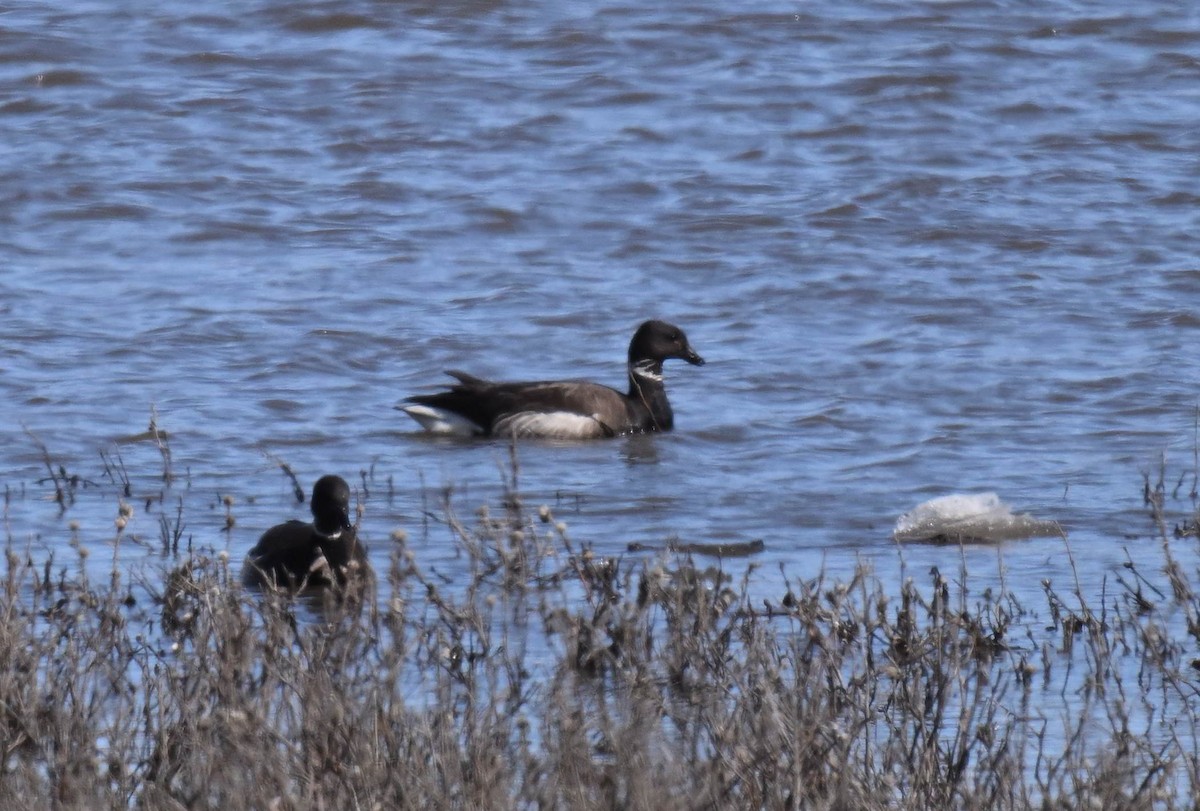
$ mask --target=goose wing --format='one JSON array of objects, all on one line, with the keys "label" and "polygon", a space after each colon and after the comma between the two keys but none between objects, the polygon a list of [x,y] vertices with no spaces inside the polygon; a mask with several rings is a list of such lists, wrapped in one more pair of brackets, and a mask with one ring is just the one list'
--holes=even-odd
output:
[{"label": "goose wing", "polygon": [[[459,382],[445,391],[410,398],[410,402],[435,411],[445,418],[447,412],[467,421],[477,429],[474,433],[556,438],[595,438],[609,436],[624,432],[629,424],[627,397],[609,386],[583,381],[492,382],[456,371],[449,373]],[[420,420],[410,407],[406,412]]]}]

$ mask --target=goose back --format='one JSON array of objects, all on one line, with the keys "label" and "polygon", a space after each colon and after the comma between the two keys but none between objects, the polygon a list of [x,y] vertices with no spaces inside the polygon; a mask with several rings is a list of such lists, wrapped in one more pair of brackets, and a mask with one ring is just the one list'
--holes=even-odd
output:
[{"label": "goose back", "polygon": [[310,507],[315,520],[310,523],[292,519],[265,531],[247,557],[243,577],[245,584],[254,587],[273,585],[291,590],[345,584],[354,571],[368,572],[367,556],[349,516],[350,487],[338,476],[324,476],[314,486]]}]

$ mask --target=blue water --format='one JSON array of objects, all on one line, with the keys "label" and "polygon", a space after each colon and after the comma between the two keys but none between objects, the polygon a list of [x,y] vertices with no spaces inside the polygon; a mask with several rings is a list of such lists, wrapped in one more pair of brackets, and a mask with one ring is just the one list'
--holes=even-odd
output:
[{"label": "blue water", "polygon": [[[167,513],[183,498],[188,536],[240,559],[267,525],[305,513],[275,462],[288,462],[304,484],[334,472],[356,483],[374,561],[385,566],[394,529],[405,529],[418,558],[455,572],[448,532],[424,519],[449,485],[463,513],[498,496],[508,453],[503,443],[431,440],[393,406],[408,394],[433,390],[449,367],[498,378],[585,377],[623,387],[625,345],[640,320],[662,316],[683,326],[708,366],[667,366],[676,432],[587,444],[531,443],[519,448],[521,488],[530,504],[550,504],[577,540],[614,555],[631,543],[765,541],[757,560],[764,594],[775,597],[779,566],[796,578],[869,559],[885,579],[959,561],[959,551],[892,543],[897,515],[944,493],[994,491],[1017,509],[1062,522],[1076,557],[1072,572],[1060,538],[963,551],[971,569],[1037,596],[1042,578],[1098,595],[1128,555],[1157,567],[1158,547],[1142,501],[1142,475],[1167,460],[1168,490],[1195,465],[1200,280],[1200,7],[1174,3],[1057,2],[1026,10],[991,2],[652,4],[283,3],[110,5],[72,1],[23,4],[0,14],[0,483],[9,488],[5,530],[12,543],[63,556],[75,521],[82,544],[108,561],[120,491],[99,456],[119,453],[133,481],[126,556],[158,547],[161,452],[141,435],[155,412],[172,457]],[[38,441],[63,468],[89,482],[64,513],[51,500]],[[1191,512],[1187,483],[1169,504],[1180,521]],[[227,533],[221,497],[232,496],[236,525]]]}]

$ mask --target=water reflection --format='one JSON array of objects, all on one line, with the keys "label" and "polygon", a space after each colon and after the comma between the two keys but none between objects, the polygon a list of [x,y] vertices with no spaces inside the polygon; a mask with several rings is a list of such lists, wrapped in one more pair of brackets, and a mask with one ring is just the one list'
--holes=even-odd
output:
[{"label": "water reflection", "polygon": [[659,447],[658,443],[662,439],[651,434],[634,434],[620,438],[619,455],[622,461],[629,465],[658,464],[660,460]]}]

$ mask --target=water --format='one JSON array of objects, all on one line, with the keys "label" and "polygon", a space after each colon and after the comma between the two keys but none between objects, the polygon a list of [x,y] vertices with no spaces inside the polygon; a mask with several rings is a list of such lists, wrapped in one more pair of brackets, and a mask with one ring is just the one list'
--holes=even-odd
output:
[{"label": "water", "polygon": [[[761,586],[774,596],[779,565],[796,578],[870,559],[884,578],[900,577],[893,521],[921,501],[947,493],[994,491],[1017,510],[1063,523],[1076,554],[1073,574],[1057,538],[965,551],[970,568],[1035,590],[1043,577],[1096,594],[1125,557],[1158,561],[1140,485],[1166,452],[1171,480],[1191,468],[1196,404],[1200,217],[1200,7],[1174,3],[1057,2],[1026,10],[991,2],[657,4],[292,2],[109,4],[73,1],[19,4],[0,15],[0,476],[13,494],[5,519],[13,541],[63,555],[75,520],[82,544],[108,556],[117,496],[98,455],[118,448],[139,493],[158,492],[159,451],[149,442],[113,443],[144,431],[154,409],[168,440],[190,536],[241,558],[268,524],[305,513],[273,460],[287,461],[308,489],[321,473],[376,473],[361,526],[381,566],[394,528],[408,531],[419,557],[454,573],[447,535],[423,522],[443,486],[454,485],[464,512],[498,494],[506,447],[426,438],[394,404],[443,382],[447,367],[500,378],[586,377],[623,387],[625,346],[640,320],[663,316],[683,326],[708,366],[667,366],[677,432],[588,444],[532,443],[520,448],[522,490],[605,555],[674,538],[697,543],[763,540]],[[34,435],[67,470],[94,482],[62,516],[52,502]],[[156,546],[158,514],[138,504],[128,534]],[[945,548],[908,546],[902,554],[911,571],[948,560]],[[233,496],[237,526],[225,534],[222,495]]]}]

